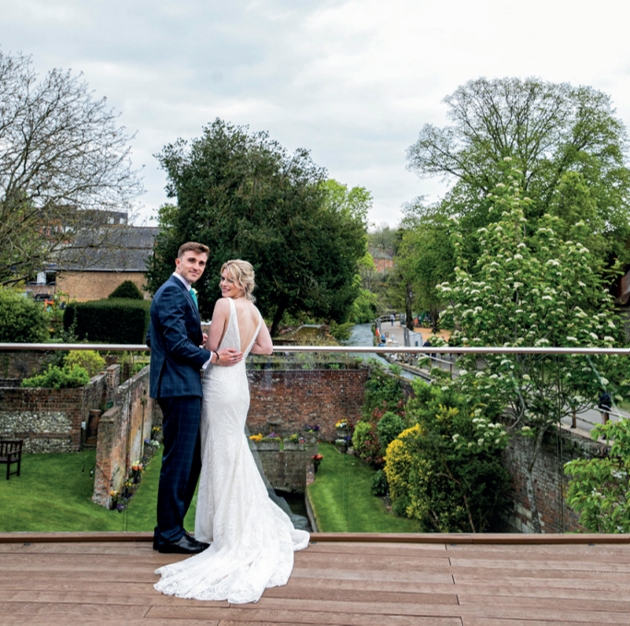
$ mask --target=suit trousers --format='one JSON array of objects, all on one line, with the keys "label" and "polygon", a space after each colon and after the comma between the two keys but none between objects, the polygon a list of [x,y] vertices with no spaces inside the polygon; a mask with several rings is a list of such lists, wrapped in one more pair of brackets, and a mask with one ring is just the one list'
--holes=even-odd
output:
[{"label": "suit trousers", "polygon": [[163,437],[164,449],[159,481],[157,504],[157,526],[155,532],[155,538],[158,543],[176,541],[184,534],[184,518],[192,500],[201,469],[200,434],[201,398],[196,396],[185,396],[181,397],[157,398],[163,413]]}]

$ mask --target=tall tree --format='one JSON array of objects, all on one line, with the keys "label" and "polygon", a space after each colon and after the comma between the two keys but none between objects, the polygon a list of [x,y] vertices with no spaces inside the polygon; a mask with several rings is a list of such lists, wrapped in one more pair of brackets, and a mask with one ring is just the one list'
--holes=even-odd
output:
[{"label": "tall tree", "polygon": [[413,295],[413,308],[418,311],[426,311],[430,313],[434,332],[438,331],[439,312],[447,302],[437,287],[442,283],[452,279],[455,253],[451,238],[453,222],[439,214],[415,218],[409,215],[406,220],[406,227],[403,232],[402,239],[397,251],[396,264],[404,276],[408,277]]},{"label": "tall tree", "polygon": [[[585,222],[578,222],[571,228],[559,218],[548,214],[541,218],[535,231],[529,227],[525,214],[530,201],[523,198],[520,172],[510,167],[508,156],[507,170],[489,197],[491,213],[497,213],[498,221],[480,229],[481,253],[474,266],[468,266],[461,253],[461,233],[456,235],[458,262],[454,280],[441,286],[442,295],[453,303],[446,311],[458,329],[454,336],[467,346],[612,347],[621,339],[622,331],[615,319],[611,298],[603,287],[602,279],[594,269],[591,254],[582,241],[590,235]],[[622,358],[614,355],[487,355],[480,361],[477,355],[467,355],[459,361],[461,369],[455,383],[472,404],[482,407],[491,419],[500,413],[512,421],[511,426],[533,436],[534,442],[527,464],[528,493],[534,527],[540,532],[533,468],[545,437],[565,417],[594,405],[601,391],[619,392],[619,385],[627,385],[627,375]],[[563,241],[556,233],[570,231],[571,240]]]},{"label": "tall tree", "polygon": [[[624,125],[615,115],[608,96],[592,88],[550,83],[531,78],[523,81],[515,78],[492,80],[481,78],[463,85],[445,99],[451,124],[442,128],[426,124],[417,141],[408,150],[409,168],[424,176],[436,175],[455,182],[439,208],[461,218],[462,227],[472,233],[498,218],[488,212],[492,205],[487,196],[501,179],[501,162],[504,157],[512,157],[523,194],[531,199],[524,211],[532,229],[543,215],[554,211],[562,218],[572,208],[560,199],[567,190],[588,190],[591,214],[581,217],[602,241],[591,248],[594,254],[600,252],[610,266],[616,257],[629,261],[630,172],[624,162],[627,140]],[[480,253],[472,238],[467,243],[470,258]]]},{"label": "tall tree", "polygon": [[210,317],[215,299],[219,296],[217,278],[221,264],[230,258],[241,257],[251,262],[255,268],[258,287],[256,295],[263,316],[273,319],[272,334],[276,331],[285,312],[294,314],[303,311],[336,321],[344,321],[358,292],[355,280],[358,260],[365,254],[365,215],[370,196],[326,180],[325,170],[313,163],[307,151],[298,149],[292,156],[265,132],[250,133],[246,127],[234,126],[218,119],[203,130],[202,136],[188,144],[181,139],[165,147],[157,157],[168,176],[167,193],[177,200],[177,206],[167,205],[159,212],[161,231],[149,270],[149,285],[154,291],[169,274],[179,245],[188,239],[206,242],[210,248],[208,267],[199,285],[202,316]]},{"label": "tall tree", "polygon": [[69,72],[55,69],[40,78],[33,69],[30,57],[0,53],[0,284],[16,282],[30,276],[55,258],[55,253],[73,241],[75,234],[89,222],[97,211],[129,209],[132,201],[143,189],[129,159],[129,138],[124,128],[117,125],[117,115],[107,107],[105,99],[95,100],[86,83]]}]

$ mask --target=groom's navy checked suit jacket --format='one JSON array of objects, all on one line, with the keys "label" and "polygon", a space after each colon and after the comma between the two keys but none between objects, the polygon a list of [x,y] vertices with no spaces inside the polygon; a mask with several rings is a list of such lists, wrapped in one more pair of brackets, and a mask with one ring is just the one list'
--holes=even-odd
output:
[{"label": "groom's navy checked suit jacket", "polygon": [[204,363],[210,359],[211,355],[209,351],[198,347],[203,341],[203,337],[198,310],[184,284],[176,276],[171,276],[157,291],[152,302],[150,312],[151,321],[147,337],[151,352],[150,385],[150,397],[157,398],[192,396],[202,397],[200,371]]}]

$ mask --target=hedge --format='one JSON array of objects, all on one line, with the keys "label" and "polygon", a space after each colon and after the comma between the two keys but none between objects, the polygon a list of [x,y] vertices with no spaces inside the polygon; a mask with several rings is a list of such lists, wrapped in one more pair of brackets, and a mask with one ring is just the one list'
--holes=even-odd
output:
[{"label": "hedge", "polygon": [[90,342],[122,344],[144,344],[149,322],[150,302],[142,300],[116,299],[100,300],[69,304],[64,313],[64,329],[80,341],[86,340]]}]

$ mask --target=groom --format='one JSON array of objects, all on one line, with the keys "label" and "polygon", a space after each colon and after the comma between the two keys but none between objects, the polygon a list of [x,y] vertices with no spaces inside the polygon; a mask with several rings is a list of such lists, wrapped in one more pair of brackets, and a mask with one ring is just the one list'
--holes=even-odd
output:
[{"label": "groom", "polygon": [[158,489],[157,510],[157,525],[155,529],[153,547],[161,553],[175,553],[194,554],[203,550],[209,545],[198,541],[184,530],[183,521],[194,494],[201,467],[199,430],[201,412],[202,390],[200,371],[214,365],[230,366],[242,360],[242,353],[233,349],[223,349],[216,352],[200,347],[206,339],[202,331],[196,296],[191,287],[202,275],[206,266],[209,249],[204,244],[189,242],[180,246],[175,264],[175,272],[156,292],[151,305],[147,343],[151,350],[150,375],[150,396],[156,399],[163,413],[163,437],[164,449]]}]

